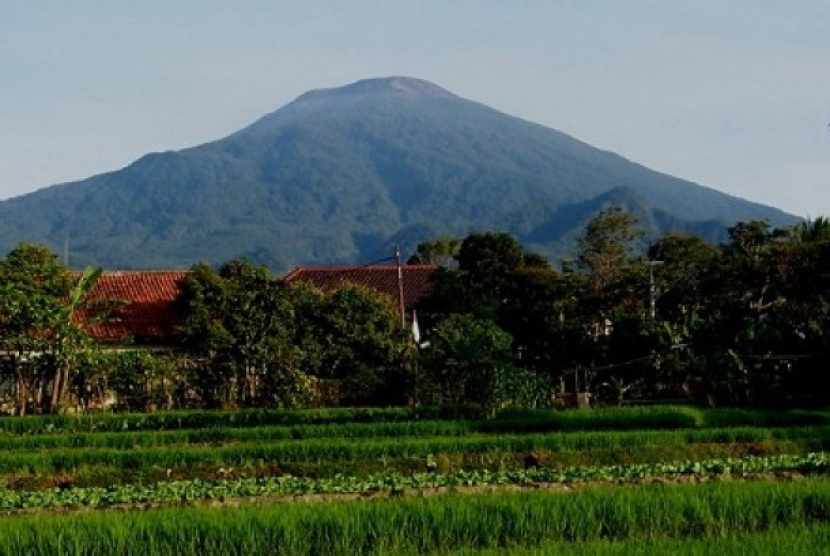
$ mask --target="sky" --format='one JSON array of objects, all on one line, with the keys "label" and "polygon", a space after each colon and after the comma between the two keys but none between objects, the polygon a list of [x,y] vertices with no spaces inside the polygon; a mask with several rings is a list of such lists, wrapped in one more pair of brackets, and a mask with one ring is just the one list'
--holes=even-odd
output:
[{"label": "sky", "polygon": [[651,168],[805,217],[830,216],[830,2],[823,0],[318,0],[303,2],[280,0],[0,0],[0,200],[120,168],[147,153],[185,148],[224,137],[312,89],[335,87],[366,78],[398,75],[427,79],[458,95],[563,132]]}]

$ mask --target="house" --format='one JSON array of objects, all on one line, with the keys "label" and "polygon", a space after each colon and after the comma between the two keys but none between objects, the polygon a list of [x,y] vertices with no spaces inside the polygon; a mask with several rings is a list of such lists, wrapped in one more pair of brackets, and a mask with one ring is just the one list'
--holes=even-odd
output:
[{"label": "house", "polygon": [[[90,310],[79,311],[77,317],[80,322],[88,322],[87,329],[94,340],[105,345],[138,345],[152,347],[170,347],[176,344],[177,329],[181,324],[182,316],[175,302],[179,294],[179,282],[189,274],[186,270],[166,271],[105,271],[89,293],[88,306],[100,302],[113,304],[109,317],[98,322],[90,318]],[[404,307],[408,312],[418,308],[429,294],[436,267],[432,265],[401,265],[401,281],[398,280],[398,267],[394,265],[382,266],[367,266],[297,267],[285,276],[286,283],[302,281],[329,293],[345,283],[357,284],[382,293],[399,303],[399,283],[402,287]]]},{"label": "house", "polygon": [[114,345],[135,344],[145,346],[170,346],[176,343],[177,329],[183,319],[175,304],[179,291],[178,283],[188,274],[187,270],[169,271],[104,271],[88,295],[88,306],[101,302],[113,305],[107,318],[98,321],[90,316],[89,309],[79,311],[77,317],[80,322],[88,322],[86,328],[94,340],[102,344]]},{"label": "house", "polygon": [[403,307],[406,311],[417,310],[430,294],[432,279],[437,269],[436,265],[379,265],[377,266],[363,266],[297,267],[285,276],[285,281],[289,283],[303,281],[325,292],[330,292],[347,283],[363,286],[388,296],[399,306],[402,289]]}]

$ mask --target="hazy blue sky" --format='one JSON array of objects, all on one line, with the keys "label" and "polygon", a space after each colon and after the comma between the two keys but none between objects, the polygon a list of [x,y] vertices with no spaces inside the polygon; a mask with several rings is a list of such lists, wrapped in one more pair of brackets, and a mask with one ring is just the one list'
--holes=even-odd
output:
[{"label": "hazy blue sky", "polygon": [[803,216],[830,215],[830,0],[433,0],[222,1],[206,0],[0,0],[0,199],[119,168],[147,152],[178,149],[221,138],[311,89],[333,87],[370,77],[405,75],[429,80],[461,96],[556,129],[650,167],[742,197],[776,206]]}]

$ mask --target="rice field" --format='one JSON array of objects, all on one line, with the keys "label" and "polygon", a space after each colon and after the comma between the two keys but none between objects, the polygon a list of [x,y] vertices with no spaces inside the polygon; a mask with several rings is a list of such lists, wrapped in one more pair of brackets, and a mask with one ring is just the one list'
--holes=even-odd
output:
[{"label": "rice field", "polygon": [[823,478],[784,483],[722,483],[666,487],[658,485],[589,489],[573,493],[526,492],[460,495],[450,494],[439,497],[293,504],[234,507],[182,507],[143,511],[42,515],[5,518],[0,522],[0,553],[5,554],[238,554],[426,554],[438,551],[530,548],[529,544],[588,546],[598,542],[629,542],[640,539],[669,543],[681,539],[694,539],[698,542],[717,542],[730,537],[800,527],[812,528],[818,534],[830,518],[830,483]]},{"label": "rice field", "polygon": [[578,411],[521,411],[486,419],[473,408],[338,409],[303,411],[189,412],[0,418],[0,536],[0,554],[485,554],[489,553],[622,554],[733,554],[735,547],[759,546],[752,554],[775,554],[790,546],[795,554],[821,554],[808,549],[826,545],[830,523],[830,411],[710,410],[681,407],[652,407]]}]

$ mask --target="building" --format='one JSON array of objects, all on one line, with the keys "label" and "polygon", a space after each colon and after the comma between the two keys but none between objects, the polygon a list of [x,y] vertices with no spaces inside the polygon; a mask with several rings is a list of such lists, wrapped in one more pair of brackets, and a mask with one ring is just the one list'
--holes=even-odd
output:
[{"label": "building", "polygon": [[[285,276],[286,283],[305,282],[325,292],[332,292],[344,284],[348,283],[362,286],[388,296],[400,305],[402,289],[403,307],[406,311],[417,310],[426,299],[431,291],[431,282],[437,267],[433,265],[381,265],[377,266],[363,266],[297,267]],[[398,272],[400,268],[400,281]]]},{"label": "building", "polygon": [[[176,344],[177,330],[182,322],[182,315],[175,303],[179,293],[179,282],[189,274],[186,270],[169,271],[107,271],[102,274],[88,296],[89,305],[104,303],[111,306],[109,317],[97,323],[88,310],[80,311],[77,317],[81,322],[87,322],[87,330],[97,342],[107,345],[132,345],[168,347]],[[398,266],[390,265],[361,267],[347,266],[315,267],[297,267],[285,276],[286,282],[305,282],[325,292],[332,292],[345,283],[360,285],[388,296],[398,305],[400,285],[403,291],[403,304],[406,311],[417,310],[430,293],[431,281],[436,269],[433,265],[401,265],[401,281],[398,280]]]},{"label": "building", "polygon": [[179,293],[179,282],[188,274],[187,270],[173,271],[104,271],[88,295],[88,306],[94,306],[98,303],[111,305],[108,317],[99,322],[91,317],[89,309],[80,311],[77,317],[82,322],[87,322],[86,328],[92,337],[101,344],[118,345],[133,344],[147,346],[169,346],[176,343],[177,329],[181,325],[182,317],[175,303]]}]

